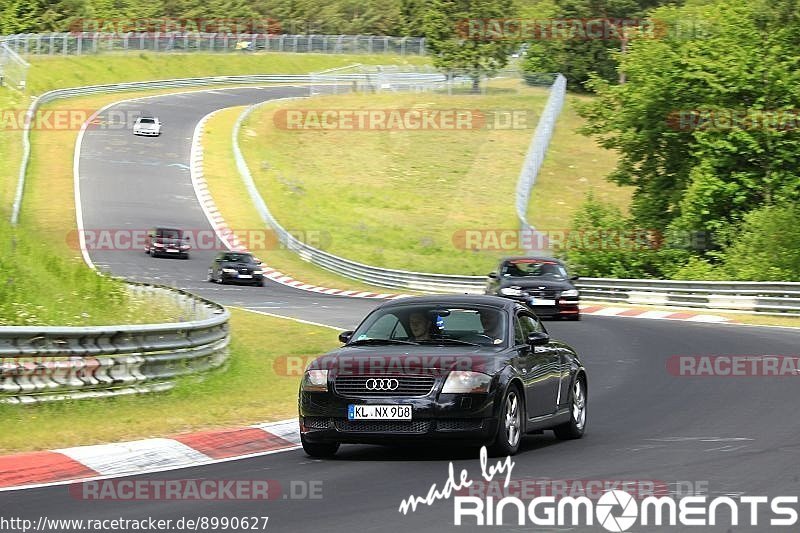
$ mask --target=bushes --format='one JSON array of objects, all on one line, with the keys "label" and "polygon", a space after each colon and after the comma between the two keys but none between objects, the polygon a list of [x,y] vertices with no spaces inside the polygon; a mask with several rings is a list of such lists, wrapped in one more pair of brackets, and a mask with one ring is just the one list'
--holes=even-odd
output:
[{"label": "bushes", "polygon": [[600,243],[595,245],[571,246],[557,251],[579,275],[586,277],[653,278],[689,280],[794,281],[800,280],[800,203],[761,207],[746,214],[741,224],[731,226],[717,235],[715,244],[689,233],[669,230],[663,235],[651,230],[638,228],[632,220],[624,216],[616,207],[598,202],[590,194],[573,220],[572,230],[584,235],[591,234],[593,239],[584,238],[582,242]]}]

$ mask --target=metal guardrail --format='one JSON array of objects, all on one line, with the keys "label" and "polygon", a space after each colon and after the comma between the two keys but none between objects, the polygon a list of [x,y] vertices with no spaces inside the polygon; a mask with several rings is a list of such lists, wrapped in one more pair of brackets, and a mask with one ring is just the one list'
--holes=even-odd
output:
[{"label": "metal guardrail", "polygon": [[423,273],[389,269],[375,267],[343,258],[315,248],[299,240],[283,227],[272,214],[258,191],[249,168],[240,148],[238,140],[242,124],[247,117],[256,109],[271,102],[267,101],[248,107],[238,118],[234,126],[232,134],[233,151],[237,168],[252,201],[265,223],[273,229],[282,243],[305,260],[341,275],[378,286],[422,291],[475,292],[482,284],[482,277]]},{"label": "metal guardrail", "polygon": [[366,35],[298,35],[262,33],[254,34],[179,32],[125,33],[71,32],[67,33],[33,34],[18,34],[5,36],[0,38],[19,55],[82,55],[109,52],[200,52],[245,53],[255,51],[265,51],[303,53],[359,54],[373,54],[426,55],[425,39],[418,37],[401,37]]},{"label": "metal guardrail", "polygon": [[[576,283],[584,300],[633,304],[675,306],[800,316],[800,283],[685,281],[583,278]],[[481,276],[465,276],[425,273],[375,267],[343,258],[312,247],[292,236],[274,217],[258,191],[238,141],[242,124],[255,109],[270,102],[265,102],[249,107],[239,116],[232,133],[233,150],[238,171],[245,184],[249,195],[265,223],[274,230],[283,244],[307,261],[343,276],[382,287],[416,290],[430,292],[483,293],[488,278]]]},{"label": "metal guardrail", "polygon": [[79,327],[39,327],[17,326],[0,327],[0,403],[32,403],[57,400],[109,396],[166,390],[174,386],[174,378],[220,367],[227,359],[229,338],[229,312],[222,306],[180,290],[139,283],[129,283],[129,290],[136,296],[168,300],[181,309],[181,322],[156,324]]},{"label": "metal guardrail", "polygon": [[651,305],[672,306],[726,310],[764,314],[775,314],[800,316],[800,283],[786,282],[703,281],[648,280],[630,279],[582,278],[577,284],[583,299],[596,301]]},{"label": "metal guardrail", "polygon": [[[23,151],[10,222],[15,225],[18,223],[24,191],[26,174],[30,156],[30,129],[39,106],[59,99],[94,94],[139,90],[181,88],[223,84],[234,85],[239,84],[243,85],[265,83],[308,83],[312,81],[311,76],[307,74],[298,75],[284,74],[265,74],[259,75],[219,76],[209,77],[170,79],[87,86],[52,90],[41,95],[32,102],[27,110],[22,135]],[[329,75],[325,81],[333,83],[364,83],[365,74]],[[413,83],[427,83],[434,76],[443,77],[440,75],[419,73],[414,75]]]}]

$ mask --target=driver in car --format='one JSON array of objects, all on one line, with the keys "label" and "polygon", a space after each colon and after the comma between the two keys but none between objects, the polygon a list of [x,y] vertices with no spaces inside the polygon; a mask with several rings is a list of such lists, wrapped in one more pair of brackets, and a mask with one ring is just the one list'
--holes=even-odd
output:
[{"label": "driver in car", "polygon": [[499,318],[499,313],[488,310],[480,311],[480,320],[483,327],[483,334],[491,338],[494,344],[499,344],[502,340],[504,336],[502,330]]},{"label": "driver in car", "polygon": [[412,335],[415,340],[427,340],[431,339],[431,322],[425,314],[420,312],[414,312],[409,315],[409,327]]}]

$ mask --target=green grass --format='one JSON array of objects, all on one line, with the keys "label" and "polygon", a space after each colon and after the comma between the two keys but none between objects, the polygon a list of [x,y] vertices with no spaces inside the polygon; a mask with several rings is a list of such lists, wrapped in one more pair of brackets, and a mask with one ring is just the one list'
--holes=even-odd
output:
[{"label": "green grass", "polygon": [[297,392],[300,377],[285,371],[287,356],[300,364],[337,346],[337,333],[329,328],[317,327],[234,309],[232,313],[232,352],[228,368],[199,378],[184,378],[175,389],[164,393],[93,400],[68,401],[37,405],[0,405],[0,453],[47,449],[168,435],[216,427],[231,427],[296,416]]},{"label": "green grass", "polygon": [[176,53],[141,53],[137,54],[60,57],[32,56],[28,79],[28,91],[34,94],[63,87],[173,78],[227,75],[276,73],[301,74],[354,64],[424,64],[430,62],[426,57],[371,54],[359,55],[269,53],[241,54]]},{"label": "green grass", "polygon": [[[77,135],[76,130],[48,130],[32,132],[32,155],[27,177],[20,227],[13,234],[6,224],[10,215],[21,155],[21,132],[6,125],[0,131],[0,245],[6,253],[3,264],[5,284],[0,290],[0,324],[47,324],[82,325],[169,320],[175,312],[168,307],[156,313],[147,311],[153,305],[131,299],[120,282],[97,277],[84,266],[74,238],[75,218],[72,166],[74,145]],[[302,73],[355,63],[424,62],[424,58],[402,58],[398,56],[361,56],[278,54],[225,55],[202,54],[141,54],[85,57],[33,57],[28,79],[28,95],[0,88],[0,109],[24,112],[30,101],[29,95],[61,87],[175,77],[275,72]],[[171,92],[175,90],[129,92],[62,100],[47,105],[44,109],[96,109],[120,99]]]},{"label": "green grass", "polygon": [[616,167],[617,157],[615,152],[602,148],[591,138],[579,134],[576,130],[585,123],[575,110],[576,103],[587,100],[588,96],[569,95],[559,117],[556,128],[531,196],[527,217],[533,226],[541,230],[565,230],[570,228],[573,215],[586,198],[587,193],[591,190],[596,200],[612,204],[627,212],[631,200],[632,188],[619,186],[604,179]]},{"label": "green grass", "polygon": [[[247,230],[262,229],[266,227],[258,212],[250,200],[246,187],[236,171],[232,146],[232,132],[234,124],[245,107],[237,107],[223,110],[215,114],[206,124],[203,137],[204,175],[216,206],[222,214],[228,226],[237,230]],[[344,278],[301,259],[296,253],[278,246],[276,239],[262,249],[251,248],[254,253],[269,266],[293,277],[298,280],[332,288],[378,292],[388,292],[386,288],[374,287],[348,278]]]},{"label": "green grass", "polygon": [[[276,217],[285,228],[330,232],[331,238],[327,251],[373,265],[411,270],[460,274],[486,274],[504,252],[477,252],[464,250],[453,237],[468,229],[517,229],[514,196],[519,171],[548,92],[544,89],[528,87],[518,80],[507,80],[486,95],[396,94],[322,96],[312,102],[290,101],[267,106],[250,117],[241,134],[241,144],[259,189]],[[409,108],[414,107],[445,109],[501,109],[534,110],[534,115],[523,129],[495,129],[420,131],[285,130],[273,126],[276,109],[328,109]]]}]

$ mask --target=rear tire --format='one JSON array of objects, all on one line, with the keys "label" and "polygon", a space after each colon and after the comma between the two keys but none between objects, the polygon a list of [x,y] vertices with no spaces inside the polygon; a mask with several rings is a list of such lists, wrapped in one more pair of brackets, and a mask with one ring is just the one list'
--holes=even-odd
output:
[{"label": "rear tire", "polygon": [[304,435],[301,434],[301,443],[305,452],[309,457],[316,458],[329,458],[334,456],[340,447],[340,443],[320,442],[310,442],[306,440]]},{"label": "rear tire", "polygon": [[578,376],[572,388],[570,410],[570,421],[553,428],[555,435],[558,439],[565,440],[578,439],[584,436],[587,419],[586,387],[582,377]]},{"label": "rear tire", "polygon": [[495,440],[488,451],[494,457],[515,455],[518,450],[524,433],[525,407],[524,399],[517,385],[512,385],[506,390],[498,417],[498,428]]}]

